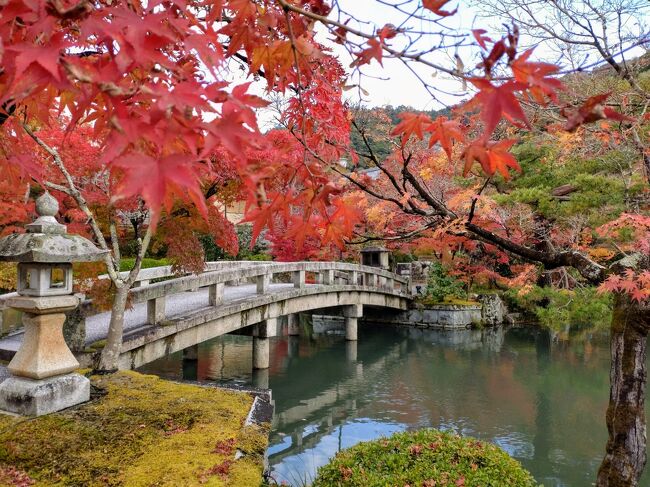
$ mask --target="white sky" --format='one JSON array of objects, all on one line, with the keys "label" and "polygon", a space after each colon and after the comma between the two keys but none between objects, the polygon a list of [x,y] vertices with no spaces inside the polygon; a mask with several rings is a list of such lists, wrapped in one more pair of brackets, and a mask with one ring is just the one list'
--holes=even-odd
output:
[{"label": "white sky", "polygon": [[[405,105],[424,110],[443,108],[440,103],[436,103],[415,75],[407,69],[401,61],[384,57],[382,68],[375,60],[362,68],[363,76],[361,85],[367,96],[356,87],[344,93],[346,98],[354,102],[362,101],[366,106]],[[341,0],[339,4],[357,19],[370,19],[377,29],[388,23],[399,24],[403,18],[396,16],[394,10],[373,0]],[[338,57],[343,67],[347,69],[351,76],[348,85],[358,85],[359,77],[349,66],[353,59],[343,47],[328,40],[333,37],[319,24],[316,40],[331,48]],[[449,11],[458,6],[459,10],[457,14],[444,20],[446,25],[459,28],[469,32],[475,22],[476,12],[461,1],[451,1]],[[443,73],[436,73],[435,78],[432,69],[413,66],[423,78],[435,82],[435,86],[450,92],[462,93],[462,84]],[[274,125],[274,113],[262,109],[259,113],[260,128],[267,129]],[[453,67],[455,63],[453,56],[454,52],[441,52],[432,59],[444,66]],[[252,84],[251,92],[264,96],[265,82],[261,81]],[[370,34],[373,30],[373,24],[362,24],[351,22],[349,25]],[[459,103],[459,97],[440,95],[442,101],[449,105]],[[389,43],[393,47],[399,47],[396,38]],[[419,22],[409,24],[412,28],[420,29]],[[236,78],[241,76],[241,82],[247,81],[239,72],[235,72]],[[460,51],[464,58],[472,54]]]},{"label": "white sky", "polygon": [[[424,79],[435,83],[435,87],[457,95],[455,96],[436,93],[440,102],[436,102],[417,78],[401,61],[385,57],[381,67],[375,60],[361,69],[365,76],[361,80],[361,87],[367,95],[355,88],[345,92],[346,98],[354,102],[362,101],[366,106],[405,105],[424,110],[439,109],[446,105],[455,105],[466,95],[460,82],[443,73],[435,73],[432,68],[410,63],[411,67]],[[379,29],[386,24],[400,25],[404,17],[392,8],[381,4],[374,0],[339,0],[340,6],[355,19],[370,20],[362,24],[352,20],[349,25],[354,28],[369,33]],[[453,0],[443,9],[448,10],[459,9],[456,14],[443,20],[443,24],[458,32],[463,32],[469,35],[468,40],[475,44],[471,34],[471,29],[485,28],[492,39],[497,39],[505,33],[502,18],[489,19],[481,18],[478,11],[470,6],[468,0]],[[465,65],[470,67],[476,65],[479,60],[477,47],[464,47],[457,51],[455,49],[441,50],[429,55],[428,59],[451,69],[455,66],[454,54],[458,52]],[[331,48],[350,75],[348,85],[356,86],[359,82],[359,75],[349,68],[352,59],[347,51],[341,46],[331,41],[332,36],[322,25],[318,24],[316,40]],[[261,110],[259,114],[260,126],[264,129],[270,128],[274,123],[274,114],[267,110]],[[536,57],[544,57],[552,62],[555,61],[555,54],[546,47],[540,47],[536,49]],[[406,26],[415,30],[427,30],[431,27],[420,21],[411,19]],[[252,92],[263,95],[265,86],[264,80],[253,84]],[[242,71],[231,73],[242,82],[252,79]],[[400,49],[399,37],[388,41],[392,48]],[[425,41],[434,42],[440,38],[430,35]],[[425,49],[432,46],[420,44],[419,49]],[[349,17],[342,17],[343,22]]]}]

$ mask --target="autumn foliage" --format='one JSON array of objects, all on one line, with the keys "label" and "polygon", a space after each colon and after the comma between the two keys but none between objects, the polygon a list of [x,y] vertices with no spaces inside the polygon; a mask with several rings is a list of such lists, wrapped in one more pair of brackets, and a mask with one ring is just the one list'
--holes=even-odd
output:
[{"label": "autumn foliage", "polygon": [[[330,255],[370,229],[374,236],[402,238],[429,232],[423,238],[439,239],[445,248],[487,252],[503,263],[505,252],[525,257],[531,246],[526,229],[510,228],[505,236],[496,203],[480,194],[492,178],[510,179],[522,169],[511,149],[539,122],[530,118],[537,108],[554,110],[561,121],[552,130],[574,132],[593,122],[636,124],[637,119],[620,113],[608,104],[610,93],[597,93],[575,105],[563,97],[567,89],[557,66],[536,59],[534,50],[521,48],[518,27],[512,25],[502,37],[479,27],[465,34],[480,61],[472,66],[443,66],[398,47],[409,37],[408,29],[385,23],[368,32],[330,17],[333,6],[322,0],[240,0],[137,3],[117,1],[108,3],[8,0],[0,17],[0,117],[0,160],[8,202],[1,211],[6,232],[28,217],[25,195],[32,183],[55,189],[66,181],[52,155],[38,140],[55,147],[94,209],[117,215],[145,205],[148,225],[158,226],[172,253],[185,255],[189,269],[198,269],[202,255],[196,233],[210,233],[226,250],[235,251],[234,231],[214,207],[224,203],[225,180],[236,182],[238,197],[246,200],[246,221],[252,223],[254,239],[266,229],[285,259]],[[349,138],[355,122],[342,96],[350,73],[389,57],[419,63],[451,76],[469,88],[470,96],[447,113],[433,118],[423,113],[405,113],[385,138],[396,137],[399,142],[386,160],[351,149]],[[251,82],[262,79],[265,92],[283,95],[285,102],[278,119],[279,128],[262,133],[257,125],[257,111],[270,103],[252,92]],[[449,1],[423,1],[417,16],[434,23],[458,12]],[[382,172],[378,183],[337,163],[344,156],[355,164],[365,157]],[[70,198],[62,195],[64,217],[76,231],[84,231],[85,216]],[[328,41],[345,46],[353,59],[346,67],[318,35],[317,24],[332,34]],[[546,267],[560,266],[565,254],[541,259]],[[245,74],[236,81],[225,72],[239,64]],[[453,180],[462,174],[472,182],[462,187]],[[444,198],[430,188],[439,186]]]}]

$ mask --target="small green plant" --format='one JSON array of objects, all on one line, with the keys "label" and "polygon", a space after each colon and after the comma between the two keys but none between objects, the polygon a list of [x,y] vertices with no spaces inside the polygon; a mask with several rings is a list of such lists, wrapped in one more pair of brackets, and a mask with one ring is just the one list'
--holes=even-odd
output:
[{"label": "small green plant", "polygon": [[531,474],[505,452],[495,445],[471,438],[466,438],[450,433],[429,429],[398,433],[393,436],[359,444],[341,452],[327,465],[319,469],[313,487],[347,486],[352,487],[417,486],[431,487],[435,486],[494,487],[533,487],[537,485]]},{"label": "small green plant", "polygon": [[456,299],[464,297],[463,283],[450,275],[448,273],[441,263],[437,262],[433,262],[429,268],[429,275],[425,297],[425,301],[432,304],[441,303],[446,299]]}]

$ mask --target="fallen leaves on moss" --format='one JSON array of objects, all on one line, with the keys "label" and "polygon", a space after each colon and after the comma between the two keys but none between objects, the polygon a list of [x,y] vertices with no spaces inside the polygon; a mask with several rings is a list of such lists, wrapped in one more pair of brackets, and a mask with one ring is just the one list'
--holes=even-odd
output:
[{"label": "fallen leaves on moss", "polygon": [[[261,483],[263,456],[267,443],[268,428],[242,426],[252,404],[252,397],[246,394],[219,389],[171,382],[133,372],[121,372],[110,375],[92,377],[93,386],[104,392],[98,399],[74,409],[34,419],[27,419],[0,415],[0,485],[12,486],[21,485],[5,474],[10,465],[34,481],[33,485],[107,486],[188,486],[197,485],[246,487]],[[247,455],[235,461],[234,452],[239,448]]]}]

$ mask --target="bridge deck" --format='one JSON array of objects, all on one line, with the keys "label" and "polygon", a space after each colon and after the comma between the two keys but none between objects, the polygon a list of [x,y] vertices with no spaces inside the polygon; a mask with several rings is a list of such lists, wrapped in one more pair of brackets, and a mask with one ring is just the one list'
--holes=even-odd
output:
[{"label": "bridge deck", "polygon": [[[168,319],[177,319],[204,309],[211,309],[208,299],[209,292],[207,288],[201,288],[197,291],[190,291],[166,296],[166,315]],[[147,324],[147,302],[133,304],[133,308],[125,312],[124,334],[126,339],[132,333],[141,331],[158,326]],[[88,345],[106,338],[110,317],[110,311],[86,317],[86,344]],[[224,304],[230,304],[257,297],[256,284],[246,284],[238,286],[225,286],[224,291]],[[0,339],[0,356],[10,356],[17,351],[23,339],[23,331],[18,331]],[[269,287],[269,293],[293,289],[292,283],[272,283]],[[306,287],[315,286],[307,284]]]}]

